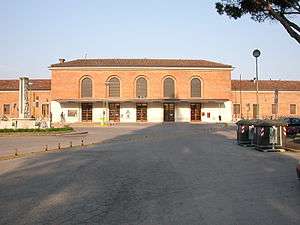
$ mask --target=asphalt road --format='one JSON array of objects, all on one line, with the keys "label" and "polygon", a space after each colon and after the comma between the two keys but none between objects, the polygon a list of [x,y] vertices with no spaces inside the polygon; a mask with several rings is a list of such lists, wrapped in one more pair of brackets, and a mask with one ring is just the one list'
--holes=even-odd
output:
[{"label": "asphalt road", "polygon": [[61,152],[43,154],[15,160],[0,161],[0,224],[101,224],[132,225],[191,225],[196,224],[213,225],[258,224],[269,225],[300,224],[300,182],[296,180],[295,167],[298,156],[284,153],[264,153],[238,146],[233,141],[233,131],[221,128],[212,129],[208,126],[181,124],[148,127],[113,139],[103,144],[82,149],[78,148]]}]

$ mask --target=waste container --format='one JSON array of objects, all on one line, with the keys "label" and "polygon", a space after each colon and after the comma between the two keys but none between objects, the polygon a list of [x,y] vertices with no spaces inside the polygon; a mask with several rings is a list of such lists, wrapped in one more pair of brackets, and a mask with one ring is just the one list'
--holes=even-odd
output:
[{"label": "waste container", "polygon": [[237,143],[240,145],[246,146],[250,146],[252,144],[253,136],[253,131],[254,127],[253,125],[255,121],[253,120],[241,120],[236,123],[237,125]]},{"label": "waste container", "polygon": [[280,151],[281,148],[282,150],[283,144],[283,140],[282,127],[286,125],[284,121],[280,120],[259,120],[254,123],[254,131],[253,144],[255,148],[256,149],[262,151]]}]

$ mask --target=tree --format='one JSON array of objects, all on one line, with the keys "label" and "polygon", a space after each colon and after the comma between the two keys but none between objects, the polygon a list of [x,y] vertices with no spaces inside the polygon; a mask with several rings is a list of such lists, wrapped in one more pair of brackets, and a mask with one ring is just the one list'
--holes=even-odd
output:
[{"label": "tree", "polygon": [[294,38],[300,45],[300,27],[295,20],[299,22],[300,8],[300,0],[221,0],[215,4],[217,12],[221,15],[225,13],[231,18],[237,19],[243,16],[243,15],[250,14],[251,18],[252,19],[258,22],[263,22],[267,20],[276,20],[282,25],[292,38]]}]

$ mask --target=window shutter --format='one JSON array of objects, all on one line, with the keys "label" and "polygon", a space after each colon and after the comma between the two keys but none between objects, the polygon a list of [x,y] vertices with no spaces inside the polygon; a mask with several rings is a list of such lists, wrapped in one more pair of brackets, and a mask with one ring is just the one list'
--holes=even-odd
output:
[{"label": "window shutter", "polygon": [[164,81],[164,97],[169,98],[174,98],[175,96],[175,89],[174,80],[171,78],[166,78]]},{"label": "window shutter", "polygon": [[144,78],[142,77],[138,79],[136,83],[136,97],[139,98],[146,98],[147,96],[147,80]]},{"label": "window shutter", "polygon": [[84,98],[88,97],[92,97],[92,80],[89,78],[84,78],[81,83],[81,97]]},{"label": "window shutter", "polygon": [[109,81],[109,97],[120,97],[120,83],[119,79],[114,77],[115,78],[111,78]]},{"label": "window shutter", "polygon": [[193,78],[191,82],[191,97],[201,97],[201,83],[200,79],[197,78]]}]

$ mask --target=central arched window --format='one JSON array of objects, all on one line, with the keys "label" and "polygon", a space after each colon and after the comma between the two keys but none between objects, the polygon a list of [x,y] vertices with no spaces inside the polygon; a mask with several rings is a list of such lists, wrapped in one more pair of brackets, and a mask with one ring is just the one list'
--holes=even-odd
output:
[{"label": "central arched window", "polygon": [[136,97],[139,98],[146,98],[147,96],[147,80],[143,77],[141,77],[136,80]]},{"label": "central arched window", "polygon": [[86,77],[82,79],[81,82],[81,98],[93,97],[92,96],[92,91],[93,93],[92,86],[92,80],[90,78]]},{"label": "central arched window", "polygon": [[163,84],[164,92],[164,97],[167,98],[174,98],[175,96],[175,83],[173,79],[169,77],[165,79]]},{"label": "central arched window", "polygon": [[120,97],[120,82],[118,78],[114,77],[110,79],[109,82],[109,97]]},{"label": "central arched window", "polygon": [[191,81],[191,97],[201,97],[201,82],[199,78],[193,78]]}]

